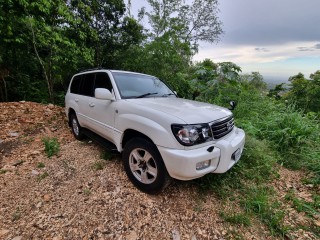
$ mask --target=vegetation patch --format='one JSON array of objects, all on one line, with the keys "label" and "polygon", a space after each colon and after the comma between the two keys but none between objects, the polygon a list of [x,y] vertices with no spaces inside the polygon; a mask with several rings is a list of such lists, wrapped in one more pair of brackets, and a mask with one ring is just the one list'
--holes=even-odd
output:
[{"label": "vegetation patch", "polygon": [[249,226],[251,225],[250,216],[244,213],[228,212],[220,212],[220,216],[227,222],[231,223],[232,224],[240,225]]},{"label": "vegetation patch", "polygon": [[45,166],[46,165],[42,162],[38,162],[40,163],[37,163],[37,168],[44,168]]},{"label": "vegetation patch", "polygon": [[38,178],[39,183],[41,181],[47,177],[49,176],[48,172],[44,172],[44,173],[39,175]]},{"label": "vegetation patch", "polygon": [[92,169],[97,170],[95,171],[102,170],[105,166],[106,165],[105,162],[99,161],[97,162],[96,162],[92,165]]},{"label": "vegetation patch", "polygon": [[114,156],[111,152],[107,150],[103,150],[100,155],[100,158],[104,160],[112,160]]},{"label": "vegetation patch", "polygon": [[42,139],[43,142],[45,147],[45,150],[47,157],[51,158],[53,156],[58,154],[60,150],[60,145],[57,139],[58,138],[49,138],[47,137]]}]

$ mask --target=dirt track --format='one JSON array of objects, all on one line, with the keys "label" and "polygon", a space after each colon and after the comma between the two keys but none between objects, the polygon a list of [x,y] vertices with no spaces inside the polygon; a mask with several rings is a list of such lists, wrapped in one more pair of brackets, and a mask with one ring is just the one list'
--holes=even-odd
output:
[{"label": "dirt track", "polygon": [[[249,227],[235,226],[223,221],[218,214],[227,206],[212,193],[201,193],[194,182],[180,182],[176,181],[160,195],[152,196],[140,192],[129,181],[124,172],[121,160],[116,156],[108,160],[102,159],[103,149],[96,144],[88,140],[81,142],[75,140],[67,126],[63,108],[51,105],[44,105],[27,102],[17,103],[0,103],[0,187],[0,239],[56,239],[202,239],[274,239],[262,224],[254,223]],[[61,148],[59,154],[50,158],[45,155],[43,137],[57,138]]]}]

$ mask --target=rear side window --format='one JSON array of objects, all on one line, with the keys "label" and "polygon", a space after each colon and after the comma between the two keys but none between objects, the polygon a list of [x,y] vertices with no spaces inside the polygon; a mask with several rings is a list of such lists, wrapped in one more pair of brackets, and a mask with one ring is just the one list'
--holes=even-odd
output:
[{"label": "rear side window", "polygon": [[93,97],[93,87],[94,83],[95,75],[94,73],[90,73],[88,74],[84,74],[82,79],[82,83],[80,89],[79,94],[87,96]]},{"label": "rear side window", "polygon": [[79,94],[80,87],[81,83],[82,75],[77,75],[79,76],[75,76],[73,79],[72,84],[71,82],[70,92],[74,94]]},{"label": "rear side window", "polygon": [[97,73],[91,73],[79,75],[74,77],[71,84],[70,88],[70,92],[74,94],[78,94],[91,97],[94,97],[94,90],[97,88],[105,88],[112,92],[112,86],[111,81],[107,73],[103,72],[99,72]]}]

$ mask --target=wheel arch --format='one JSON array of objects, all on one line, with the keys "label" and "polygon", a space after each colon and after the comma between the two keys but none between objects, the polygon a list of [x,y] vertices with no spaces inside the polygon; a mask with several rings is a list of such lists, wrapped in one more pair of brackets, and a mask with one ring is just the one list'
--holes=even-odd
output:
[{"label": "wheel arch", "polygon": [[71,118],[70,120],[71,114],[76,114],[75,110],[73,108],[69,108],[68,111],[68,124],[70,128],[71,126]]},{"label": "wheel arch", "polygon": [[151,139],[151,138],[144,134],[136,130],[132,129],[126,129],[123,134],[121,146],[123,150],[124,149],[126,144],[132,139],[135,138],[141,138],[145,139],[155,145],[155,144]]}]

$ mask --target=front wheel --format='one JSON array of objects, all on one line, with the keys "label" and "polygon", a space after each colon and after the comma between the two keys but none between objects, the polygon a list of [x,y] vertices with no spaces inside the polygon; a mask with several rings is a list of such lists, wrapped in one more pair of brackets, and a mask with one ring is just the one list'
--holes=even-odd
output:
[{"label": "front wheel", "polygon": [[124,166],[126,173],[129,178],[136,187],[142,191],[150,194],[154,194],[158,193],[162,190],[168,185],[170,181],[170,177],[167,172],[166,168],[164,164],[161,156],[158,150],[155,145],[148,141],[142,138],[134,138],[127,143],[124,150],[123,154],[123,158]]}]

